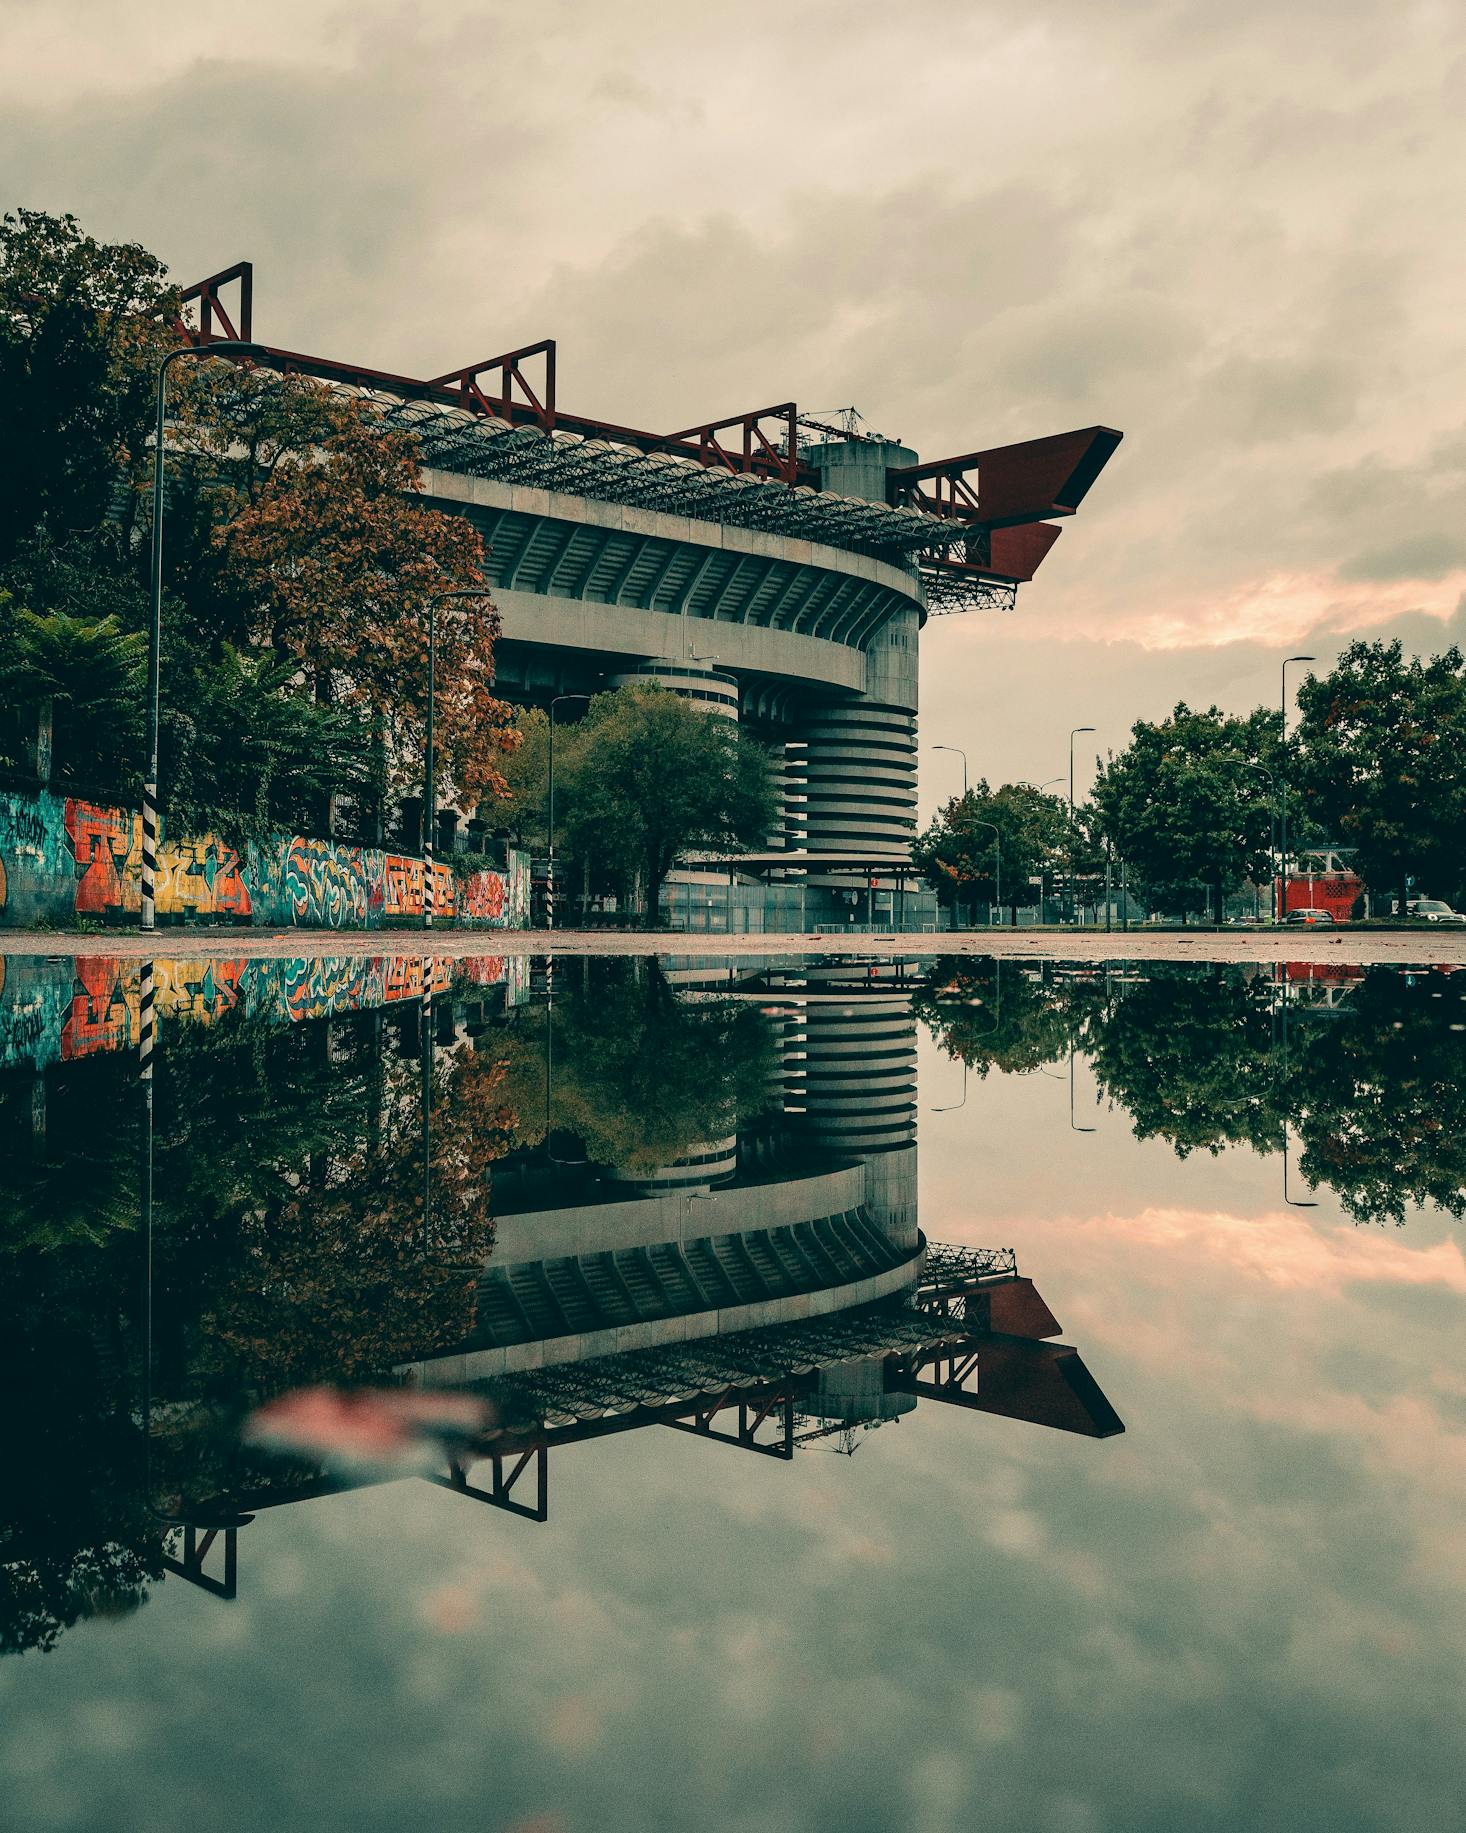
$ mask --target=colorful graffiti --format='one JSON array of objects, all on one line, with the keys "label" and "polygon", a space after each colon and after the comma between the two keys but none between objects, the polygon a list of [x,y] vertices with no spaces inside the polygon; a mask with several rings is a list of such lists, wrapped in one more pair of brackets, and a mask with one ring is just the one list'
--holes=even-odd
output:
[{"label": "colorful graffiti", "polygon": [[506,876],[493,870],[482,870],[467,876],[463,882],[460,908],[463,915],[491,920],[502,918],[507,900]]},{"label": "colorful graffiti", "polygon": [[[173,837],[160,835],[156,909],[162,922],[346,928],[369,928],[424,915],[424,865],[421,859],[293,835],[248,845],[242,854],[219,835]],[[71,798],[0,791],[0,924],[61,923],[78,916],[121,923],[139,915],[141,903],[141,819],[138,814]],[[467,873],[461,887],[450,862],[433,863],[434,913],[440,920],[503,927],[529,923],[529,863],[525,856],[507,848],[505,870]]]},{"label": "colorful graffiti", "polygon": [[[157,959],[152,965],[159,1026],[175,1022],[210,1025],[236,1010],[281,1026],[373,1009],[422,996],[426,986],[434,997],[503,985],[508,1005],[525,998],[528,984],[524,958],[471,957],[460,960],[400,955],[249,960]],[[0,958],[0,1070],[25,1066],[35,1069],[134,1047],[139,1036],[142,962],[111,956]]]},{"label": "colorful graffiti", "polygon": [[292,923],[303,926],[365,928],[368,921],[368,889],[363,850],[295,836],[289,840],[285,855],[284,882]]}]

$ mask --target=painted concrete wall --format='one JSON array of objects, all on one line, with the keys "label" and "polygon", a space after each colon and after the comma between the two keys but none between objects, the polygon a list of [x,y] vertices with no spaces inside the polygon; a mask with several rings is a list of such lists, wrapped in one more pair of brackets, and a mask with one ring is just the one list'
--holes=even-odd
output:
[{"label": "painted concrete wall", "polygon": [[[160,924],[198,923],[273,927],[375,928],[423,916],[425,892],[423,861],[416,857],[285,834],[237,850],[217,835],[173,836],[165,824],[160,837],[156,907]],[[0,791],[0,928],[69,923],[78,916],[118,924],[138,918],[141,904],[141,814],[57,795]],[[529,857],[510,848],[503,868],[460,873],[443,861],[434,862],[434,914],[464,927],[529,927]]]}]

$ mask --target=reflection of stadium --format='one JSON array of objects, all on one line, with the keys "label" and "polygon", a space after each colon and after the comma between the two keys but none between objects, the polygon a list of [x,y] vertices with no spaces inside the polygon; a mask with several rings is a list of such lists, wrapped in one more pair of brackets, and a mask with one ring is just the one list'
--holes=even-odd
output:
[{"label": "reflection of stadium", "polygon": [[[902,964],[752,965],[731,991],[758,1003],[782,1029],[784,1089],[773,1111],[728,1141],[631,1180],[548,1160],[543,1148],[523,1148],[495,1167],[496,1247],[482,1274],[472,1339],[397,1370],[410,1383],[486,1396],[499,1422],[492,1433],[442,1459],[436,1481],[468,1497],[538,1521],[546,1518],[551,1451],[656,1424],[778,1459],[819,1441],[852,1451],[862,1434],[933,1401],[1101,1438],[1124,1429],[1076,1351],[1053,1341],[1060,1327],[1009,1250],[929,1245],[916,1225],[915,1022]],[[238,1533],[252,1511],[351,1485],[324,1476],[296,1486],[214,1498],[195,1507],[169,1569],[215,1590],[233,1591]],[[677,976],[691,993],[702,976],[692,967]]]}]

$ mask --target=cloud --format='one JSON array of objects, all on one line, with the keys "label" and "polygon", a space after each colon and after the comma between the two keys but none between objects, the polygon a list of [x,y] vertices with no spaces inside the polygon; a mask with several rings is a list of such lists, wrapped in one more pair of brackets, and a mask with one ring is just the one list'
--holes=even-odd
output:
[{"label": "cloud", "polygon": [[[988,0],[968,8],[755,0],[731,12],[626,0],[614,10],[543,0],[532,21],[504,5],[260,0],[247,28],[206,8],[183,16],[151,0],[122,11],[96,0],[11,1],[0,119],[0,169],[15,200],[75,210],[96,233],[147,241],[186,279],[247,255],[256,262],[257,331],[277,342],[430,374],[548,334],[559,338],[561,396],[581,411],[658,428],[790,397],[813,409],[850,403],[928,458],[1096,421],[1122,427],[1126,442],[1022,601],[1021,619],[1049,658],[1006,686],[1030,726],[1042,721],[1055,685],[1081,685],[1096,636],[1164,655],[1165,700],[1204,698],[1202,650],[1448,620],[1465,581],[1458,304],[1466,261],[1450,234],[1466,147],[1466,74],[1448,6],[1210,4]],[[931,694],[984,693],[985,648],[927,636]]]}]

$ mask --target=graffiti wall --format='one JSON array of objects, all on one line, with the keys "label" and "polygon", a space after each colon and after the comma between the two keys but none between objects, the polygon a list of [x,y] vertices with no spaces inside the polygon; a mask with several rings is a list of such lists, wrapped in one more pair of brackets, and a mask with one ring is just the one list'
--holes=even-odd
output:
[{"label": "graffiti wall", "polygon": [[[176,1022],[211,1024],[237,1010],[280,1026],[389,1006],[398,1001],[453,994],[474,999],[484,989],[502,987],[509,1006],[527,996],[524,958],[482,957],[456,959],[393,955],[252,960],[157,959],[153,962],[156,1014],[161,1027]],[[140,1025],[142,962],[110,956],[0,957],[0,1069],[33,1068],[136,1047]]]},{"label": "graffiti wall", "polygon": [[[173,837],[165,826],[160,836],[156,907],[159,922],[354,929],[377,927],[425,915],[424,865],[421,859],[287,834],[238,851],[218,835]],[[68,925],[76,918],[122,923],[136,920],[141,910],[141,815],[72,798],[0,791],[0,926]],[[529,922],[528,857],[506,848],[506,866],[457,876],[450,863],[434,862],[434,914],[441,920],[469,926],[523,927]]]}]

